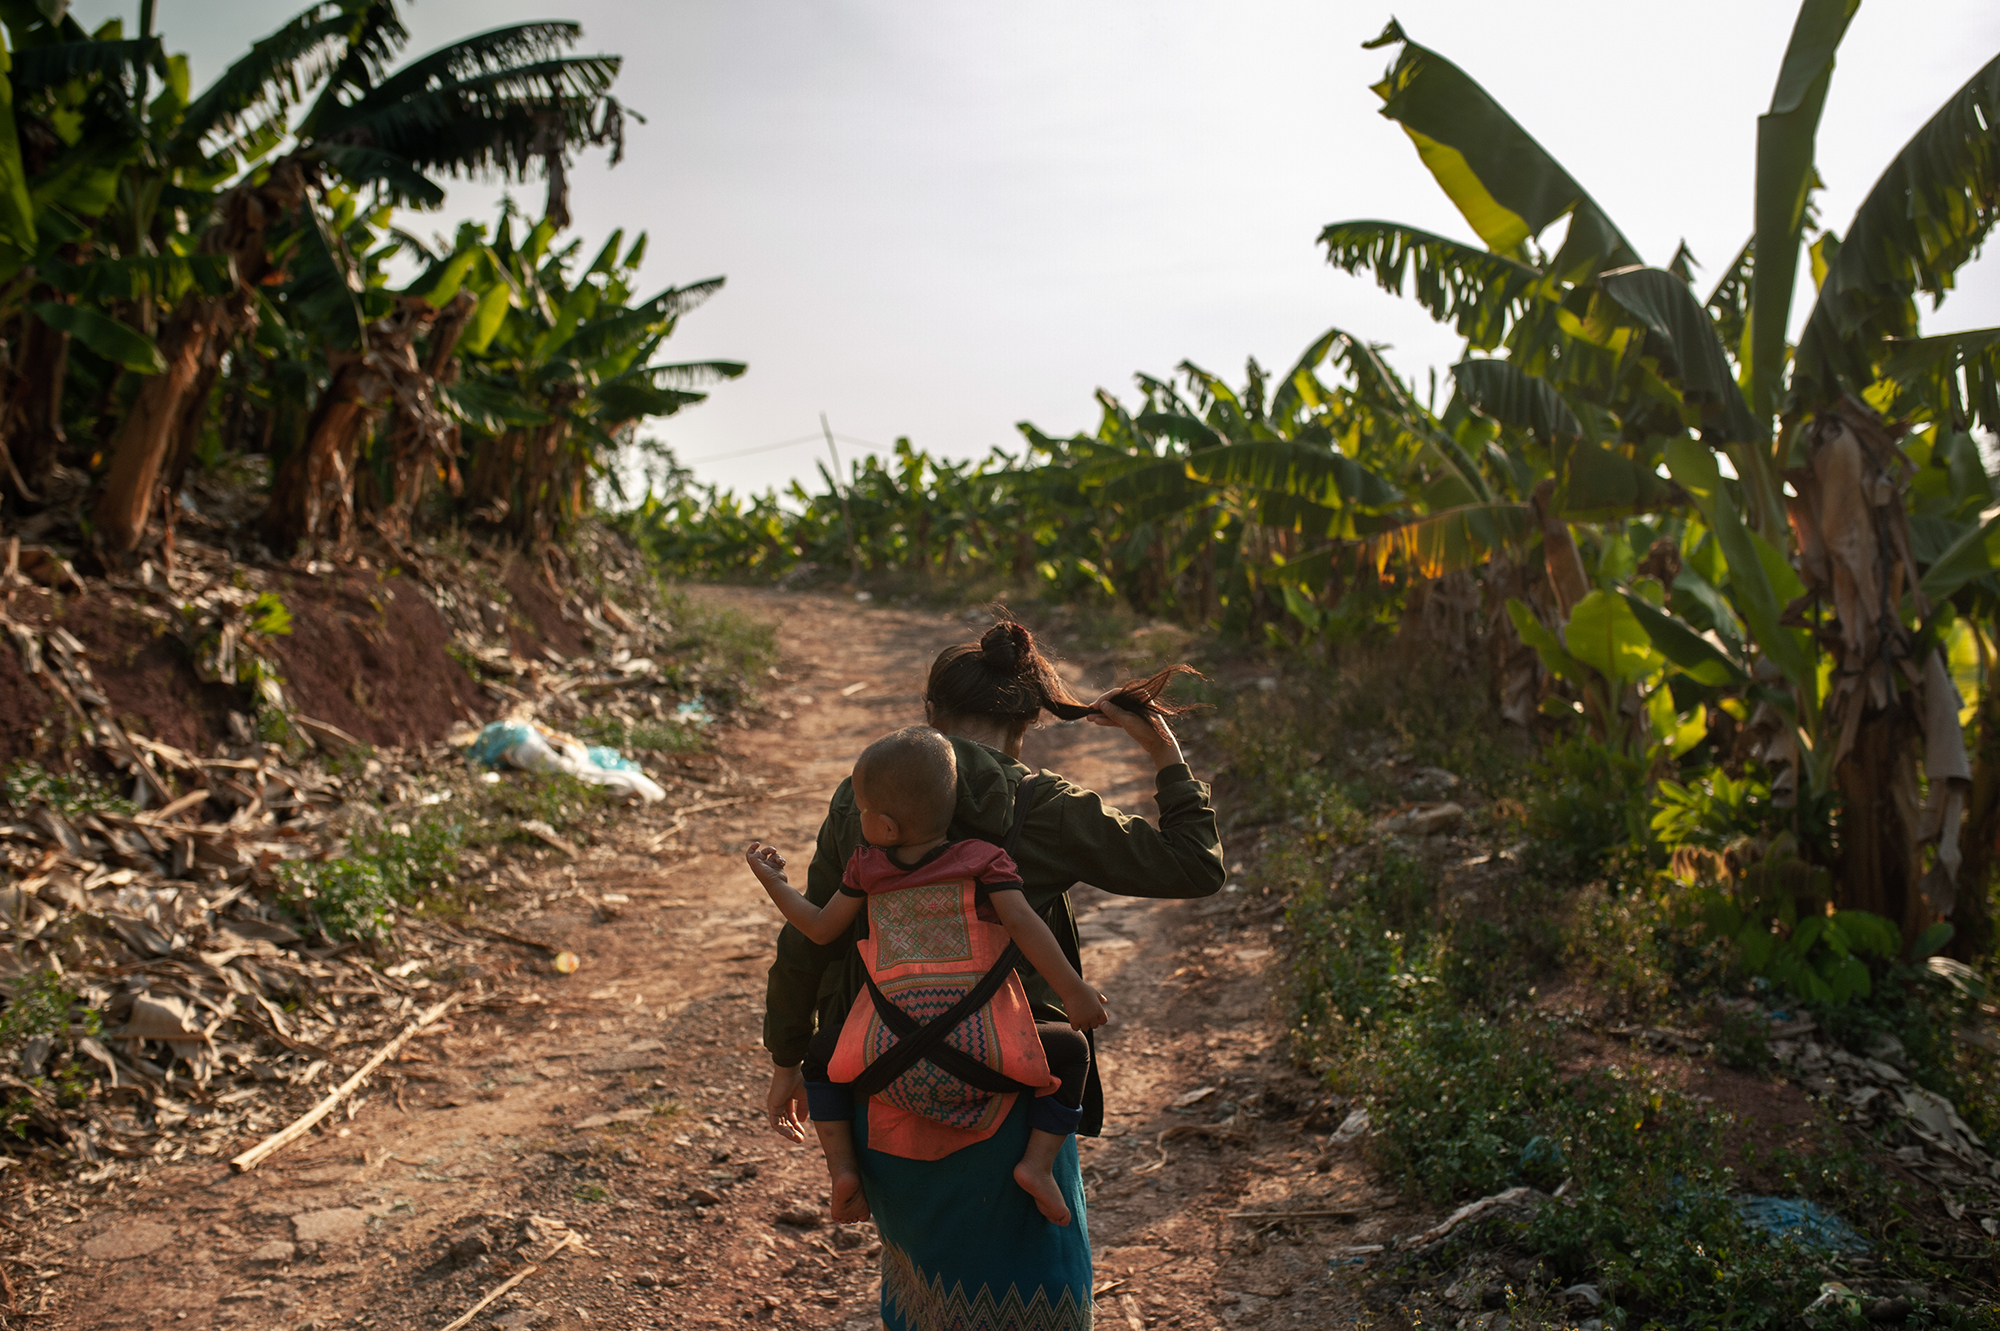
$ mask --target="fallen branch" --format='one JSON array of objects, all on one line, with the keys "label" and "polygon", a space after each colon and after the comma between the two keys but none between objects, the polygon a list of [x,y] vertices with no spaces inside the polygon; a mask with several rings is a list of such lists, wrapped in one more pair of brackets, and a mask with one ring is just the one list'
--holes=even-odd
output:
[{"label": "fallen branch", "polygon": [[529,1265],[483,1297],[462,1315],[441,1329],[441,1331],[458,1331],[469,1324],[477,1314],[537,1270],[539,1266]]},{"label": "fallen branch", "polygon": [[405,1043],[423,1028],[432,1024],[460,999],[461,994],[453,994],[418,1017],[410,1026],[376,1052],[359,1070],[299,1119],[261,1143],[232,1159],[231,1166],[236,1172],[247,1172],[308,1131],[358,1088],[379,1066],[397,1053]]}]

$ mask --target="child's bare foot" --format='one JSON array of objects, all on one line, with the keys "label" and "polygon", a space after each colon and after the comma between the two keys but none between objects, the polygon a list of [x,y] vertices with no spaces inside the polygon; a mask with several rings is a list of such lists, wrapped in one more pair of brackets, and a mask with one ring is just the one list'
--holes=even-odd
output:
[{"label": "child's bare foot", "polygon": [[1013,1176],[1018,1185],[1028,1192],[1044,1218],[1059,1226],[1067,1226],[1071,1219],[1071,1214],[1049,1167],[1044,1165],[1039,1168],[1025,1159],[1015,1166]]},{"label": "child's bare foot", "polygon": [[831,1174],[831,1187],[830,1212],[832,1220],[837,1223],[848,1223],[869,1220],[872,1214],[858,1173],[847,1172]]}]

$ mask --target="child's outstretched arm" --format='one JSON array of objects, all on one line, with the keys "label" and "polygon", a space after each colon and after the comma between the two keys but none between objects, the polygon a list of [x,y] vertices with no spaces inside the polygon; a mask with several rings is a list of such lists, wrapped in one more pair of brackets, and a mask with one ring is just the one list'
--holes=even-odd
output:
[{"label": "child's outstretched arm", "polygon": [[859,913],[866,898],[838,893],[823,907],[817,907],[790,885],[784,873],[785,859],[775,848],[753,841],[746,849],[745,858],[751,870],[787,921],[816,943],[826,944],[840,937]]},{"label": "child's outstretched arm", "polygon": [[1013,942],[1061,998],[1073,1029],[1090,1030],[1107,1022],[1108,1014],[1103,996],[1088,985],[1070,963],[1047,925],[1026,902],[1025,893],[1017,887],[989,889],[989,899]]}]

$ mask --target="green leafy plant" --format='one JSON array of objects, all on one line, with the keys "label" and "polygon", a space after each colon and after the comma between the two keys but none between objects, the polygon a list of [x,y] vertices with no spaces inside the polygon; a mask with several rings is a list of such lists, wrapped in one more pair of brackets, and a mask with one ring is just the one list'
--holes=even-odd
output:
[{"label": "green leafy plant", "polygon": [[9,806],[25,812],[37,805],[44,805],[68,818],[96,811],[130,813],[135,808],[130,801],[118,795],[111,785],[93,773],[79,770],[53,773],[37,763],[27,760],[16,760],[0,770],[0,795]]},{"label": "green leafy plant", "polygon": [[309,919],[330,939],[373,943],[385,940],[395,922],[398,903],[393,877],[378,860],[365,855],[349,855],[323,861],[287,861],[278,866],[281,900],[300,915]]},{"label": "green leafy plant", "polygon": [[1652,851],[1643,810],[1648,768],[1644,758],[1580,732],[1544,749],[1534,767],[1525,804],[1524,826],[1529,838],[1529,863],[1535,871],[1564,884],[1583,881],[1606,870],[1620,855],[1637,855],[1642,861]]},{"label": "green leafy plant", "polygon": [[37,1069],[18,1084],[24,1088],[0,1105],[0,1133],[24,1138],[41,1099],[50,1098],[59,1107],[70,1108],[82,1102],[88,1092],[87,1075],[70,1053],[77,1038],[94,1038],[101,1033],[101,1014],[86,1005],[76,985],[57,968],[44,968],[22,972],[10,983],[4,1008],[0,1008],[0,1058],[17,1068],[31,1059]]}]

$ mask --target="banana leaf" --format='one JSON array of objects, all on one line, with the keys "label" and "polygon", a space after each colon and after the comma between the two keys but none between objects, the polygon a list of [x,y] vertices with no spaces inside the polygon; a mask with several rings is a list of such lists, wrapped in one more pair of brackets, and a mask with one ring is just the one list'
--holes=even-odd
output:
[{"label": "banana leaf", "polygon": [[1748,679],[1742,669],[1717,647],[1685,624],[1628,590],[1623,595],[1631,611],[1659,653],[1698,683],[1715,686],[1739,684]]},{"label": "banana leaf", "polygon": [[1939,556],[1922,575],[1920,585],[1923,594],[1933,602],[1944,601],[1967,582],[2000,567],[2000,514],[1996,514],[1966,532]]},{"label": "banana leaf", "polygon": [[1580,185],[1470,76],[1442,56],[1409,40],[1394,19],[1367,48],[1401,45],[1399,56],[1375,91],[1385,101],[1380,114],[1401,124],[1416,145],[1423,162],[1489,249],[1509,253],[1567,214],[1571,227],[1552,269],[1563,280],[1586,278],[1605,268],[1639,262],[1637,254]]},{"label": "banana leaf", "polygon": [[1479,359],[1460,362],[1450,372],[1460,393],[1472,409],[1502,425],[1530,431],[1547,447],[1554,448],[1559,440],[1571,441],[1583,438],[1583,428],[1571,406],[1557,390],[1543,378],[1525,373],[1507,360]]},{"label": "banana leaf", "polygon": [[1804,0],[1796,18],[1767,113],[1758,118],[1754,248],[1765,260],[1756,267],[1751,284],[1751,315],[1745,368],[1751,386],[1750,399],[1761,438],[1777,410],[1802,227],[1814,178],[1815,137],[1834,68],[1835,53],[1861,0]]},{"label": "banana leaf", "polygon": [[1757,439],[1761,433],[1743,398],[1712,322],[1685,283],[1661,269],[1630,267],[1602,274],[1598,280],[1605,293],[1646,327],[1673,359],[1668,376],[1677,381],[1683,398],[1700,409],[1703,426],[1728,441],[1745,442]]},{"label": "banana leaf", "polygon": [[106,360],[139,374],[149,375],[163,373],[167,367],[154,341],[138,330],[91,308],[57,302],[38,302],[28,307],[42,322],[53,329],[70,334],[75,340]]}]

